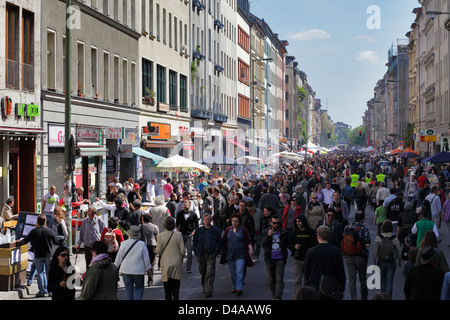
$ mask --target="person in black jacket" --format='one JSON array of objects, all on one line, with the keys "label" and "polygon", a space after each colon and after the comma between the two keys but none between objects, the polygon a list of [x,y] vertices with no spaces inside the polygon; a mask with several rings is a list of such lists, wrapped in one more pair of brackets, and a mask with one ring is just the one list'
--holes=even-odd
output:
[{"label": "person in black jacket", "polygon": [[190,200],[183,200],[183,210],[179,212],[176,217],[176,228],[182,235],[187,254],[187,263],[186,261],[187,272],[189,273],[191,272],[192,258],[192,238],[196,229],[199,227],[199,218],[194,210],[190,210],[191,204]]},{"label": "person in black jacket", "polygon": [[304,266],[304,260],[308,249],[317,245],[317,235],[314,229],[311,228],[308,223],[305,215],[300,215],[295,218],[294,228],[293,231],[290,235],[289,242],[289,248],[294,258],[293,270],[294,282],[294,299],[297,295],[298,291],[302,285],[302,281]]},{"label": "person in black jacket", "polygon": [[278,216],[272,216],[270,223],[271,227],[263,231],[261,245],[264,250],[264,258],[266,265],[266,270],[268,279],[269,287],[271,291],[273,299],[277,300],[281,300],[284,287],[284,272],[288,254],[288,245],[289,235],[287,231],[281,228],[281,222]]},{"label": "person in black jacket", "polygon": [[404,284],[404,292],[406,300],[440,300],[442,285],[444,278],[445,272],[434,265],[437,255],[436,250],[431,246],[426,246],[421,250],[420,259],[420,265],[413,266],[409,271]]},{"label": "person in black jacket", "polygon": [[205,213],[203,216],[204,225],[200,226],[195,232],[193,238],[193,251],[197,259],[200,275],[201,273],[201,282],[203,289],[203,293],[208,297],[212,296],[213,291],[216,267],[216,257],[221,253],[222,245],[221,230],[213,225],[212,224],[212,219],[211,214]]},{"label": "person in black jacket", "polygon": [[75,300],[75,293],[76,291],[73,285],[73,283],[69,283],[68,280],[71,276],[69,267],[71,266],[68,247],[63,246],[59,246],[55,251],[52,257],[50,264],[48,279],[48,291],[52,293],[52,300]]},{"label": "person in black jacket", "polygon": [[21,239],[21,244],[26,244],[31,242],[31,244],[34,249],[35,258],[33,263],[35,264],[37,276],[39,292],[36,295],[36,297],[43,297],[48,294],[47,283],[47,279],[52,248],[52,244],[59,245],[59,243],[56,238],[54,231],[46,226],[47,218],[45,214],[40,214],[37,219],[37,224],[36,228],[32,229],[26,237]]},{"label": "person in black jacket", "polygon": [[[341,287],[343,293],[345,289],[346,277],[342,253],[340,249],[328,243],[328,241],[331,235],[331,231],[329,227],[325,226],[320,226],[317,230],[317,235],[318,245],[315,247],[307,251],[304,262],[305,285],[310,286],[319,291],[319,286],[321,275],[324,274],[336,278]],[[326,300],[327,298],[320,293],[320,300]]]}]

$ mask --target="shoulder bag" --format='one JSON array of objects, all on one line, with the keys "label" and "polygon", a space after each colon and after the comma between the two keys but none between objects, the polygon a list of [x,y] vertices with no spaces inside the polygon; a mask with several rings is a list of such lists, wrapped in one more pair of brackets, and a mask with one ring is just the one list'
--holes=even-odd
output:
[{"label": "shoulder bag", "polygon": [[[139,241],[141,240],[137,239],[135,241],[126,252],[123,257],[121,263],[123,262],[125,258],[128,254],[138,241]],[[120,265],[116,267],[118,268],[119,269],[120,269]]]},{"label": "shoulder bag", "polygon": [[341,300],[343,296],[343,291],[341,286],[337,278],[323,274],[322,270],[322,266],[319,258],[317,250],[316,251],[315,256],[319,271],[320,276],[319,285],[319,291],[320,295],[336,300]]},{"label": "shoulder bag", "polygon": [[163,253],[167,247],[174,233],[175,232],[172,232],[171,236],[170,236],[168,241],[163,249],[159,255],[158,264],[158,268],[160,268],[160,264],[161,258]]}]

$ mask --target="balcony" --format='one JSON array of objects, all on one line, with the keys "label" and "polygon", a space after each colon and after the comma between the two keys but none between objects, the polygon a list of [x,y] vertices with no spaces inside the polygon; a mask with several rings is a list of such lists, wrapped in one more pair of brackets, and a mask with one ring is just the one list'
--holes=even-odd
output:
[{"label": "balcony", "polygon": [[193,59],[197,59],[201,61],[203,61],[205,58],[206,57],[199,52],[195,50],[193,52]]},{"label": "balcony", "polygon": [[220,123],[224,123],[227,122],[227,117],[226,115],[214,113],[213,118],[213,120]]},{"label": "balcony", "polygon": [[17,61],[6,59],[6,87],[8,88],[19,89],[19,65],[18,61]]},{"label": "balcony", "polygon": [[219,30],[224,28],[224,24],[218,19],[215,19],[214,22],[214,24],[218,29]]},{"label": "balcony", "polygon": [[194,0],[192,1],[193,5],[193,9],[195,9],[196,6],[197,8],[198,9],[196,10],[201,11],[205,9],[205,5],[199,0]]},{"label": "balcony", "polygon": [[212,119],[213,117],[213,113],[210,111],[203,109],[198,109],[193,106],[191,109],[191,116],[192,118],[205,119],[205,120]]},{"label": "balcony", "polygon": [[219,73],[224,71],[224,68],[221,66],[216,64],[214,67],[215,71],[217,71]]},{"label": "balcony", "polygon": [[21,65],[22,71],[22,89],[25,91],[34,91],[34,66],[32,65],[22,63]]}]

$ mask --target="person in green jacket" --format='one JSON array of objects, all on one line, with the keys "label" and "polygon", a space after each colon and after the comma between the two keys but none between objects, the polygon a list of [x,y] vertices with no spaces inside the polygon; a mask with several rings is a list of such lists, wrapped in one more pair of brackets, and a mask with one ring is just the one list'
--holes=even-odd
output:
[{"label": "person in green jacket", "polygon": [[352,174],[351,177],[351,187],[354,188],[357,186],[357,183],[360,177],[359,174],[355,173],[356,174]]},{"label": "person in green jacket", "polygon": [[432,230],[435,234],[437,239],[438,237],[439,239],[439,234],[438,230],[436,226],[432,220],[430,220],[430,216],[429,213],[423,210],[424,207],[420,207],[416,209],[419,216],[419,221],[417,221],[414,225],[411,230],[411,233],[417,236],[416,244],[417,248],[421,242],[427,231]]},{"label": "person in green jacket", "polygon": [[93,243],[92,250],[92,261],[84,277],[81,291],[80,300],[117,300],[117,292],[119,277],[119,271],[107,253],[107,246],[105,242],[101,241],[97,241]]}]

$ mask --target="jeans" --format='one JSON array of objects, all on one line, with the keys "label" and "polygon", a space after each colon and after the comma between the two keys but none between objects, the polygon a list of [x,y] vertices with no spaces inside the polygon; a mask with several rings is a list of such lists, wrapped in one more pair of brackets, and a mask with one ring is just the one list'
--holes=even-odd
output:
[{"label": "jeans", "polygon": [[386,293],[390,296],[392,297],[394,276],[396,269],[396,262],[395,260],[391,262],[378,262],[378,266],[380,267],[381,287],[381,292]]},{"label": "jeans", "polygon": [[33,263],[31,265],[29,275],[27,281],[27,283],[31,285],[33,282],[34,278],[36,275],[36,266],[34,260]]},{"label": "jeans", "polygon": [[39,294],[47,294],[48,292],[47,288],[48,280],[48,275],[49,265],[50,261],[49,258],[35,258],[35,259],[34,263],[36,267],[37,279],[38,284]]},{"label": "jeans", "polygon": [[356,277],[358,272],[360,282],[361,292],[361,300],[367,300],[368,295],[367,280],[367,260],[361,257],[357,256],[346,256],[345,261],[346,259],[346,265],[348,269],[349,281],[349,287],[350,295],[352,300],[357,300],[356,285]]},{"label": "jeans", "polygon": [[183,239],[186,250],[187,255],[187,259],[186,264],[187,270],[190,270],[192,265],[192,255],[193,257],[192,250],[192,236],[188,235],[182,235]]},{"label": "jeans", "polygon": [[236,260],[231,260],[227,261],[228,263],[231,276],[232,284],[233,289],[238,290],[242,290],[243,287],[244,271],[246,263],[245,259],[238,259]]},{"label": "jeans", "polygon": [[144,291],[144,281],[145,275],[124,274],[122,275],[125,288],[126,300],[142,300],[143,295]]},{"label": "jeans", "polygon": [[285,264],[283,260],[279,259],[280,260],[266,260],[266,269],[269,286],[273,299],[281,299],[284,288],[284,282],[283,280],[284,276]]},{"label": "jeans", "polygon": [[447,272],[444,277],[441,293],[441,300],[450,300],[450,272]]}]

